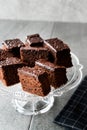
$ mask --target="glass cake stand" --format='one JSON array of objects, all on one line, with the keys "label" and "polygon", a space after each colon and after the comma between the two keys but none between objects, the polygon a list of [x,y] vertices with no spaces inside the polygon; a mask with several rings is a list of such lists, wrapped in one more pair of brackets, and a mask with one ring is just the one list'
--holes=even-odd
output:
[{"label": "glass cake stand", "polygon": [[64,93],[74,88],[81,82],[82,76],[82,70],[83,66],[79,63],[79,60],[75,54],[71,53],[72,60],[73,64],[73,67],[67,69],[67,75],[68,81],[64,86],[63,84],[60,88],[54,89],[51,85],[51,91],[47,96],[43,97],[38,96],[33,94],[28,93],[22,90],[21,84],[19,83],[10,87],[7,87],[3,85],[1,81],[0,82],[0,90],[2,90],[1,92],[7,96],[10,96],[10,99],[12,96],[12,103],[16,110],[25,115],[36,115],[38,114],[47,112],[53,105],[54,103],[54,97],[56,96],[60,96]]}]

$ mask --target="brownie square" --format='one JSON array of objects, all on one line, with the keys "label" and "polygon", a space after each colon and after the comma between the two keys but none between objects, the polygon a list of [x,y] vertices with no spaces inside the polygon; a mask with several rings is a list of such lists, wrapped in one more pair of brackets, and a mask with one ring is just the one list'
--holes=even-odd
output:
[{"label": "brownie square", "polygon": [[57,38],[51,38],[53,39],[49,39],[45,41],[45,44],[47,48],[51,51],[50,54],[51,52],[51,57],[50,55],[49,60],[60,66],[71,67],[72,66],[72,62],[70,53],[70,49],[68,45],[64,43],[62,43],[64,42]]},{"label": "brownie square", "polygon": [[22,85],[23,90],[28,92],[34,94],[41,96],[45,96],[49,93],[51,88],[50,87],[48,75],[46,71],[44,71],[46,70],[38,66],[33,67],[35,68],[25,67],[23,67],[18,69],[18,73],[20,80],[20,81]]},{"label": "brownie square", "polygon": [[20,56],[20,47],[21,47],[25,46],[23,42],[19,39],[8,39],[10,40],[5,40],[3,44],[2,42],[3,46],[3,49],[8,50],[13,53],[14,56],[19,58]]},{"label": "brownie square", "polygon": [[41,38],[39,34],[34,34],[32,35],[28,35],[26,41],[26,43],[30,45],[32,47],[42,47],[44,43],[43,39]]},{"label": "brownie square", "polygon": [[23,47],[20,49],[20,53],[22,61],[26,62],[27,64],[28,62],[28,66],[33,67],[35,66],[35,61],[39,59],[46,59],[47,60],[48,59],[49,51],[47,48],[41,47],[37,48],[39,47]]},{"label": "brownie square", "polygon": [[17,70],[19,67],[23,67],[25,65],[20,59],[13,57],[9,58],[6,58],[6,60],[0,61],[0,78],[5,85],[8,86],[12,85],[19,82],[19,78],[17,74]]},{"label": "brownie square", "polygon": [[51,85],[55,88],[57,88],[66,83],[67,81],[66,72],[66,68],[63,66],[58,66],[50,62],[43,59],[41,59],[35,62],[36,65],[41,67],[45,69],[49,76],[49,81]]},{"label": "brownie square", "polygon": [[0,49],[0,61],[4,60],[8,57],[13,57],[14,55],[12,53],[7,50]]}]

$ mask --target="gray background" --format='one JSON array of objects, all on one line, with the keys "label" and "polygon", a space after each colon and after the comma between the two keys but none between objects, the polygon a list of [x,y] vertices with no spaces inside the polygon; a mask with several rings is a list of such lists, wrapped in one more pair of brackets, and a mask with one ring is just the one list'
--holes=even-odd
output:
[{"label": "gray background", "polygon": [[58,21],[62,21],[79,22],[87,22],[87,0],[0,0],[0,19],[12,19],[19,20],[17,19],[26,20],[35,20]]}]

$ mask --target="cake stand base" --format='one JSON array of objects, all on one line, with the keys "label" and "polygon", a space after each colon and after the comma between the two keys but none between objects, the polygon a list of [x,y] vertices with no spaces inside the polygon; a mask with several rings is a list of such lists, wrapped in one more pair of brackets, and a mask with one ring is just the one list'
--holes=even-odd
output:
[{"label": "cake stand base", "polygon": [[27,97],[27,100],[21,100],[18,98],[17,97],[17,96],[12,99],[12,103],[16,110],[21,113],[25,115],[35,115],[47,112],[49,109],[50,111],[50,109],[53,105],[54,101],[54,97],[51,95],[50,95],[46,97],[39,97],[31,94],[31,95]]}]

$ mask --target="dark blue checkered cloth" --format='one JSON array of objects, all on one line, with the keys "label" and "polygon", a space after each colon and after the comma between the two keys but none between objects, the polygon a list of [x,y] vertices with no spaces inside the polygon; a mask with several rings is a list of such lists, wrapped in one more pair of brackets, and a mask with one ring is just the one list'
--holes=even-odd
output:
[{"label": "dark blue checkered cloth", "polygon": [[73,129],[74,130],[87,130],[87,75],[82,81],[81,83],[70,99],[66,105],[63,109],[55,119],[54,122],[58,124],[67,128],[69,128],[69,130]]}]

